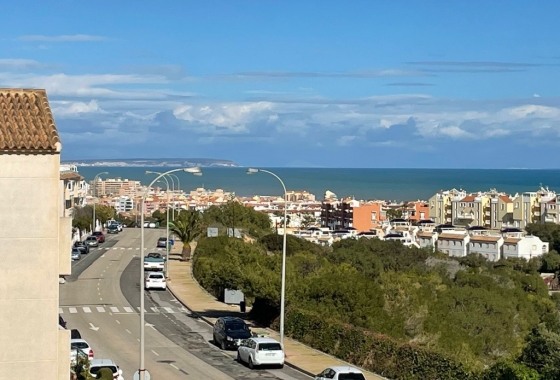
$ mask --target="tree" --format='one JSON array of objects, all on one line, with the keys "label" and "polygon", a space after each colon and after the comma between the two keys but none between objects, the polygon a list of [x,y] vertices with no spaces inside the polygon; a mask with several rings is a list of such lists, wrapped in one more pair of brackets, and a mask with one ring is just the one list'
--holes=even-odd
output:
[{"label": "tree", "polygon": [[556,380],[560,378],[560,335],[550,331],[546,328],[544,324],[540,324],[533,328],[531,332],[526,339],[527,344],[521,353],[520,361],[527,366],[536,370],[540,373],[542,380]]},{"label": "tree", "polygon": [[550,273],[556,273],[560,271],[560,254],[554,250],[542,255],[542,264],[539,272]]},{"label": "tree", "polygon": [[302,215],[300,222],[300,228],[305,229],[306,229],[312,226],[316,223],[316,218],[312,215],[307,213]]},{"label": "tree", "polygon": [[170,230],[177,235],[183,244],[182,253],[182,261],[190,261],[191,251],[190,243],[200,236],[203,231],[203,221],[200,212],[193,210],[188,210],[180,213],[175,220],[170,226]]},{"label": "tree", "polygon": [[386,210],[386,216],[388,220],[397,219],[402,218],[403,213],[402,209],[398,208],[400,209],[390,209]]}]

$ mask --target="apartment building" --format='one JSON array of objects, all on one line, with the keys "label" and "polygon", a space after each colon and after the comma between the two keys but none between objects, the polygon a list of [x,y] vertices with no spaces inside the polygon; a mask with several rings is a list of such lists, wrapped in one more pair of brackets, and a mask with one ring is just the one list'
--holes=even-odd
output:
[{"label": "apartment building", "polygon": [[61,189],[63,196],[62,208],[63,210],[63,215],[68,217],[73,215],[72,214],[74,207],[81,207],[85,205],[89,189],[89,185],[77,171],[77,167],[73,165],[71,166],[60,166],[60,173]]},{"label": "apartment building", "polygon": [[326,227],[332,230],[354,228],[361,232],[366,232],[379,227],[387,218],[384,206],[385,202],[379,201],[373,201],[365,202],[349,198],[344,200],[330,199],[326,199],[321,203],[320,222],[322,227]]},{"label": "apartment building", "polygon": [[310,193],[306,191],[295,191],[291,190],[286,192],[286,200],[289,202],[313,202],[317,199],[315,199],[315,195]]},{"label": "apartment building", "polygon": [[406,219],[415,224],[420,221],[429,219],[429,206],[428,202],[419,200],[417,201],[407,202],[404,209],[402,217]]},{"label": "apartment building", "polygon": [[[61,143],[50,108],[45,90],[9,89],[0,89],[0,192],[3,198],[0,204],[0,219],[4,220],[0,234],[0,244],[2,289],[0,296],[0,379],[31,379],[40,378],[68,380],[70,370],[70,331],[58,329],[59,288],[58,275],[71,275],[70,249],[71,243],[71,219],[64,217],[61,205],[64,197],[60,177],[60,159]],[[13,220],[23,220],[24,228]]]},{"label": "apartment building", "polygon": [[452,189],[453,190],[440,191],[430,198],[428,202],[429,204],[429,218],[433,220],[437,224],[449,224],[453,223],[453,217],[452,202],[466,197],[467,196],[466,192],[462,190]]},{"label": "apartment building", "polygon": [[546,223],[560,223],[559,213],[560,205],[560,195],[556,195],[554,198],[540,203],[541,222]]},{"label": "apartment building", "polygon": [[135,205],[133,199],[127,196],[120,196],[114,198],[114,206],[115,210],[119,213],[128,213],[134,210]]},{"label": "apartment building", "polygon": [[137,181],[126,179],[117,178],[113,179],[107,178],[109,179],[97,179],[97,181],[91,181],[90,183],[94,196],[109,195],[120,195],[121,189],[125,188],[130,193],[139,191],[142,187],[140,181]]}]

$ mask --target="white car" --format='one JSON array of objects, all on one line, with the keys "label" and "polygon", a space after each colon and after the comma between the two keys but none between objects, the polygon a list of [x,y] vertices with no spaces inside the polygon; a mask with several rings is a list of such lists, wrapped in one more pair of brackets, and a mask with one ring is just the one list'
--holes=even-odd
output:
[{"label": "white car", "polygon": [[124,377],[122,376],[123,372],[115,363],[115,362],[110,359],[94,359],[90,361],[90,367],[89,371],[93,378],[97,378],[98,373],[101,369],[106,368],[110,369],[113,374],[113,379],[118,380],[124,380]]},{"label": "white car", "polygon": [[333,366],[335,367],[330,367],[321,372],[320,374],[316,375],[315,380],[366,380],[366,379],[362,372],[358,369],[354,367],[348,366]]},{"label": "white car", "polygon": [[155,289],[159,289],[166,290],[166,285],[167,287],[165,276],[160,272],[156,272],[154,273],[150,273],[146,275],[145,282],[145,288],[146,290]]},{"label": "white car", "polygon": [[75,355],[77,355],[76,350],[80,350],[85,354],[87,355],[90,360],[94,358],[94,352],[90,345],[85,340],[81,339],[72,339],[70,340],[71,352],[71,360],[75,360],[74,354]]},{"label": "white car", "polygon": [[238,349],[237,357],[237,361],[246,363],[253,370],[256,366],[267,365],[276,365],[283,369],[285,357],[284,350],[279,342],[271,338],[250,338],[243,341],[242,342]]}]

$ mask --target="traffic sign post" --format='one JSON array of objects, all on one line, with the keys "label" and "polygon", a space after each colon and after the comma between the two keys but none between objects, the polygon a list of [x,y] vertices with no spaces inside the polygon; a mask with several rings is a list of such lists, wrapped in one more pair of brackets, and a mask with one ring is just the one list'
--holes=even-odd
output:
[{"label": "traffic sign post", "polygon": [[[144,380],[150,380],[150,373],[146,370],[144,370]],[[134,373],[133,378],[133,380],[140,380],[140,375],[138,370]]]}]

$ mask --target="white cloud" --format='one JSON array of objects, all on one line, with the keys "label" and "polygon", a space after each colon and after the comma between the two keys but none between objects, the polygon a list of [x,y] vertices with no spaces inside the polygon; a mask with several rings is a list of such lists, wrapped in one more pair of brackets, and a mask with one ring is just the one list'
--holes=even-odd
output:
[{"label": "white cloud", "polygon": [[356,137],[357,136],[353,136],[345,135],[347,136],[342,136],[337,139],[337,144],[341,146],[346,146],[351,145],[351,143],[355,141]]},{"label": "white cloud", "polygon": [[0,70],[9,70],[26,71],[51,67],[49,65],[41,63],[37,61],[28,59],[0,59]]},{"label": "white cloud", "polygon": [[473,136],[472,134],[464,130],[457,126],[450,126],[448,127],[444,127],[439,129],[441,134],[455,139],[464,138],[472,138]]},{"label": "white cloud", "polygon": [[96,113],[106,113],[98,104],[97,100],[92,100],[88,103],[80,102],[56,101],[51,102],[52,110],[55,117],[59,117],[78,116],[83,114]]},{"label": "white cloud", "polygon": [[83,42],[102,41],[107,40],[107,37],[95,35],[76,34],[72,35],[58,35],[54,36],[40,35],[30,35],[20,36],[17,40],[24,41],[50,42]]}]

